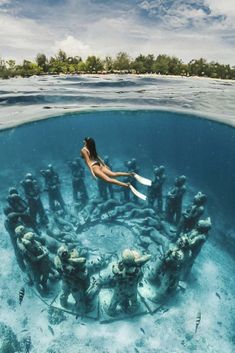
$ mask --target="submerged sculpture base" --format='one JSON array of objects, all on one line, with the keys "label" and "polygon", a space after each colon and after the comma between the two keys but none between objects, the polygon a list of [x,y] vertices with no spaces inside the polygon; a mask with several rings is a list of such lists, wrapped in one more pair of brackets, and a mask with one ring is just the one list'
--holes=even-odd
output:
[{"label": "submerged sculpture base", "polygon": [[116,312],[114,316],[110,316],[108,313],[108,308],[113,294],[113,290],[107,289],[103,289],[101,293],[100,294],[100,320],[99,318],[100,323],[109,323],[114,321],[123,320],[133,317],[148,314],[149,312],[148,308],[142,300],[140,296],[138,294],[138,301],[139,305],[137,310],[133,313],[126,313],[122,311],[123,310],[117,308]]},{"label": "submerged sculpture base", "polygon": [[96,298],[92,304],[91,309],[86,312],[84,312],[83,308],[77,308],[75,307],[75,303],[71,295],[70,295],[68,299],[68,304],[64,308],[60,303],[59,295],[53,302],[51,306],[53,308],[61,310],[69,314],[73,315],[77,318],[79,317],[91,319],[96,320],[98,320],[99,316],[99,298]]}]

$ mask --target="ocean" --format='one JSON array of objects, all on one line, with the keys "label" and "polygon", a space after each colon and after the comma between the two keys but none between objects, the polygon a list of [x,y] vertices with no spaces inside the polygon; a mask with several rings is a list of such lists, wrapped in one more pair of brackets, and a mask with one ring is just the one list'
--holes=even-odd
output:
[{"label": "ocean", "polygon": [[[2,210],[7,205],[8,188],[16,186],[23,198],[22,181],[27,173],[32,173],[44,190],[44,180],[40,172],[51,163],[58,173],[61,181],[61,190],[68,212],[79,221],[86,205],[81,203],[77,214],[72,194],[71,175],[68,162],[80,156],[84,138],[89,136],[94,138],[100,157],[108,156],[113,171],[126,171],[127,162],[135,157],[138,168],[138,173],[149,179],[154,180],[154,168],[161,165],[165,167],[166,180],[163,187],[163,204],[165,208],[167,195],[177,176],[186,175],[187,191],[183,200],[183,211],[191,204],[198,190],[208,195],[203,218],[211,217],[212,227],[209,238],[195,262],[185,290],[178,289],[171,299],[154,311],[147,307],[137,316],[128,315],[116,320],[104,320],[102,309],[95,318],[78,316],[63,311],[60,323],[52,323],[50,311],[61,292],[60,283],[52,284],[48,295],[42,297],[27,282],[27,276],[17,266],[10,238],[4,226],[5,215],[2,211],[0,218],[1,237],[0,242],[0,254],[2,262],[0,273],[1,296],[0,309],[0,331],[5,324],[16,335],[14,339],[20,344],[18,351],[25,349],[25,339],[30,336],[32,352],[44,353],[75,352],[145,352],[154,353],[209,352],[232,353],[235,347],[234,324],[234,304],[235,286],[233,281],[235,257],[234,253],[235,237],[234,227],[235,195],[235,151],[234,108],[235,82],[206,79],[143,76],[137,77],[130,76],[70,76],[21,78],[1,81],[0,90],[1,123],[0,140],[0,177]],[[112,264],[120,260],[122,251],[128,247],[152,255],[151,266],[159,255],[159,247],[150,245],[147,249],[142,247],[134,230],[142,218],[130,219],[125,215],[107,223],[102,218],[106,211],[101,211],[95,223],[87,222],[87,226],[75,235],[83,247],[90,249],[90,261],[97,256],[112,250],[116,252],[105,271],[112,273]],[[81,160],[85,173],[84,181],[89,195],[89,204],[98,199],[99,191],[97,181],[93,179],[85,163]],[[117,207],[124,206],[126,201],[120,187],[114,187],[114,197]],[[52,225],[53,215],[49,208],[47,193],[43,190],[41,198]],[[104,288],[99,292],[100,307],[113,290]],[[25,297],[22,306],[18,305],[18,292],[23,285],[25,289]],[[148,209],[147,203],[131,198],[137,209]],[[198,311],[202,312],[199,330],[194,334],[195,322]],[[137,183],[138,190],[145,194],[147,187]],[[69,241],[58,236],[58,246]],[[56,255],[53,251],[50,255],[53,260]],[[147,277],[147,267],[142,270]],[[40,236],[47,232],[43,229]]]}]

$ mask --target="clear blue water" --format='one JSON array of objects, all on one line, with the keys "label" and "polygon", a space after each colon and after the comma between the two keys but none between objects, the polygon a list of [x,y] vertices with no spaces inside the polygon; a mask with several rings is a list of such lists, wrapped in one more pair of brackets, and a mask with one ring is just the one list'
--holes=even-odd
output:
[{"label": "clear blue water", "polygon": [[[34,346],[32,352],[47,353],[46,349],[53,344],[60,346],[66,345],[65,352],[75,353],[79,344],[83,352],[119,352],[176,353],[189,352],[232,353],[234,349],[234,306],[235,284],[231,279],[234,274],[234,256],[235,235],[234,231],[235,193],[235,131],[232,127],[185,113],[178,113],[155,110],[110,110],[100,111],[73,113],[57,116],[51,119],[39,121],[0,132],[0,171],[1,201],[4,207],[8,186],[18,186],[26,172],[31,172],[40,179],[39,171],[49,163],[53,163],[62,177],[62,191],[67,204],[71,202],[71,193],[69,172],[66,162],[78,156],[84,136],[91,136],[95,138],[100,156],[108,155],[114,169],[122,169],[126,160],[136,157],[142,175],[152,178],[153,174],[153,166],[163,164],[166,168],[167,181],[164,190],[164,196],[176,177],[184,173],[187,177],[188,193],[184,203],[184,207],[191,202],[193,195],[199,190],[209,195],[205,216],[211,216],[213,225],[210,238],[196,263],[191,280],[185,294],[181,294],[166,314],[162,313],[103,326],[98,323],[89,322],[84,326],[79,325],[70,316],[59,326],[54,327],[55,337],[47,331],[48,320],[41,304],[33,295],[27,298],[23,309],[8,304],[9,298],[15,301],[18,294],[15,290],[22,281],[22,276],[17,268],[7,234],[3,227],[3,217],[1,217],[1,233],[0,251],[2,262],[1,277],[2,293],[0,307],[2,319],[18,333],[25,328],[23,321],[27,317]],[[54,104],[56,100],[70,105],[72,97],[63,102],[60,94],[56,96],[51,94],[28,99],[30,105],[40,103]],[[194,328],[195,315],[199,307],[202,311],[202,327],[199,335],[193,340],[187,339]],[[133,86],[133,81],[127,81],[114,84],[96,82],[93,88],[117,88]],[[86,184],[91,195],[95,197],[97,193],[96,185],[87,172]],[[17,107],[22,104],[27,105],[27,95],[15,100],[11,98],[7,104]],[[90,87],[93,83],[80,80],[79,86]],[[77,84],[77,79],[66,78],[66,84]],[[141,327],[145,328],[146,336],[139,332]],[[47,199],[43,196],[43,201],[47,207]],[[54,352],[59,353],[58,347]]]},{"label": "clear blue water", "polygon": [[235,169],[234,157],[235,145],[235,134],[233,128],[207,120],[184,114],[156,111],[105,111],[91,113],[69,114],[64,117],[59,117],[9,130],[1,133],[2,152],[0,158],[2,169],[17,167],[19,171],[29,168],[37,169],[42,167],[41,158],[58,162],[78,156],[84,136],[93,136],[97,143],[101,155],[108,154],[111,159],[117,159],[121,162],[135,156],[144,172],[152,173],[152,166],[162,164],[174,170],[176,174],[185,174],[191,183],[195,183],[201,189],[213,194],[228,216],[232,218],[235,210],[235,181],[234,177]]}]

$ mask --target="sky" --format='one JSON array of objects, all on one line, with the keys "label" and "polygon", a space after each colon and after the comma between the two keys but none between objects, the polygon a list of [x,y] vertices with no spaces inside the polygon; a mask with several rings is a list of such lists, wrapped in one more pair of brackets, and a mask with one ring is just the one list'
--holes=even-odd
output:
[{"label": "sky", "polygon": [[89,55],[97,55],[103,58],[108,55],[114,56],[121,51],[125,51],[133,58],[140,54],[165,54],[177,56],[185,62],[198,58],[203,57],[210,61],[216,61],[227,64],[235,65],[235,0],[0,0],[0,57],[6,59],[12,58],[19,62],[25,59],[33,60],[38,53],[44,53],[48,56],[55,55],[58,50],[62,48],[69,55],[73,56],[78,55],[84,59]]}]

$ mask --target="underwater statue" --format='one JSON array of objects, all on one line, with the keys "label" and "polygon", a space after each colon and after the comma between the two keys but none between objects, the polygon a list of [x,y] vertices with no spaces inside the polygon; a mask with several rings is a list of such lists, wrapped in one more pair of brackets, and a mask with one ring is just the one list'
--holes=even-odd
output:
[{"label": "underwater statue", "polygon": [[[132,220],[132,224],[136,224],[143,228],[148,227],[152,227],[154,228],[165,236],[166,236],[169,238],[172,236],[165,224],[160,218],[160,217],[156,215],[153,217],[147,216],[141,219],[136,219]],[[131,221],[127,222],[130,223],[130,222]]]},{"label": "underwater statue", "polygon": [[87,263],[86,257],[85,257],[76,249],[69,250],[67,246],[63,244],[58,250],[57,255],[54,260],[55,266],[57,270],[61,276],[62,282],[62,293],[60,296],[60,302],[63,307],[69,307],[68,299],[70,294],[71,294],[75,301],[75,307],[77,311],[82,312],[87,312],[92,310],[92,303],[95,298],[98,294],[101,288],[101,282],[97,280],[91,278],[92,274],[99,271],[103,268],[108,264],[105,257],[97,260],[97,262]]},{"label": "underwater statue", "polygon": [[26,199],[27,199],[28,204],[29,208],[29,213],[35,225],[36,223],[37,225],[37,216],[39,216],[40,224],[40,225],[44,226],[48,224],[48,218],[46,214],[45,210],[40,197],[41,191],[38,184],[37,180],[33,177],[31,173],[27,173],[24,180],[21,181],[21,184],[24,190]]},{"label": "underwater statue", "polygon": [[174,246],[176,247],[174,248],[180,250],[183,252],[184,256],[184,263],[181,270],[180,279],[183,280],[185,276],[184,275],[185,271],[187,271],[188,265],[190,262],[191,264],[192,254],[190,240],[187,235],[188,234],[182,234],[177,240]]},{"label": "underwater statue", "polygon": [[72,183],[73,197],[73,201],[76,203],[80,200],[82,204],[85,204],[88,200],[88,195],[85,183],[84,180],[85,174],[82,164],[81,166],[80,158],[77,158],[72,161],[69,161],[68,164],[70,168],[72,177]]},{"label": "underwater statue", "polygon": [[29,210],[27,202],[20,196],[18,192],[15,188],[11,187],[9,190],[9,194],[7,198],[8,204],[8,206],[4,208],[4,213],[7,217],[7,219],[4,226],[9,225],[8,229],[15,229],[17,225],[23,224],[28,227],[35,229],[36,225],[33,221],[29,214]]},{"label": "underwater statue", "polygon": [[122,260],[112,266],[114,288],[114,292],[109,306],[106,312],[111,316],[115,316],[117,307],[119,305],[124,313],[133,313],[137,311],[139,305],[137,297],[137,288],[139,284],[143,277],[143,273],[142,266],[151,259],[151,255],[142,255],[138,252],[134,250],[129,249],[125,249],[122,254]]},{"label": "underwater statue", "polygon": [[[137,162],[135,158],[133,158],[125,162],[125,165],[127,169],[127,172],[131,173],[135,173],[138,174],[139,172],[139,167],[137,166]],[[124,195],[124,199],[127,203],[128,202],[131,200],[131,193],[129,188],[124,188],[123,191]],[[136,180],[131,176],[127,176],[129,177],[125,177],[124,180],[125,183],[131,183],[135,189],[137,186]]]},{"label": "underwater statue", "polygon": [[[4,223],[6,229],[10,236],[11,243],[12,243],[17,262],[21,270],[24,271],[26,270],[25,264],[23,258],[23,257],[17,244],[18,231],[20,231],[21,234],[25,227],[21,225],[20,227],[18,224],[18,216],[14,216],[14,214],[12,213],[8,215],[8,216]],[[23,233],[22,237],[24,235]]]},{"label": "underwater statue", "polygon": [[166,298],[170,294],[176,290],[179,282],[181,278],[182,271],[185,261],[184,252],[176,246],[174,248],[170,249],[161,257],[157,261],[154,267],[151,271],[149,278],[150,282],[157,286],[156,291],[156,295],[153,301],[160,302]]},{"label": "underwater statue", "polygon": [[204,206],[207,200],[207,196],[206,195],[201,193],[202,192],[198,192],[194,197],[193,202],[193,204],[185,210],[182,214],[177,230],[177,236],[181,235],[179,234],[181,233],[185,233],[191,231],[196,225],[202,215],[203,215],[204,211]]},{"label": "underwater statue", "polygon": [[21,215],[25,222],[31,225],[33,224],[33,220],[31,218],[29,214],[29,209],[28,204],[19,194],[17,190],[13,187],[9,188],[9,194],[7,197],[7,201],[9,206],[8,209],[9,211],[11,208],[11,211]]},{"label": "underwater statue", "polygon": [[10,188],[9,189],[9,194],[7,197],[7,201],[13,212],[26,213],[28,209],[28,205],[26,201],[20,196],[16,188],[12,187]]},{"label": "underwater statue", "polygon": [[56,226],[62,231],[71,232],[75,232],[76,227],[77,223],[78,222],[74,223],[70,220],[69,215],[67,215],[67,213],[60,209],[60,210],[55,211],[53,215],[53,219]]},{"label": "underwater statue", "polygon": [[15,248],[16,244],[15,232],[15,228],[19,225],[22,224],[20,217],[20,214],[12,211],[12,210],[9,206],[4,208],[4,213],[6,217],[5,221],[4,222],[5,228],[10,236],[10,239],[14,248]]},{"label": "underwater statue", "polygon": [[58,173],[56,172],[51,164],[49,164],[47,169],[45,170],[41,170],[40,172],[43,177],[44,177],[45,181],[45,190],[48,194],[49,204],[51,211],[55,211],[57,209],[56,204],[58,203],[61,209],[65,210],[65,203],[62,197],[60,189],[60,184],[61,184]]},{"label": "underwater statue", "polygon": [[[100,180],[99,178],[97,183],[100,197],[105,201],[106,201],[110,198],[113,199],[114,197],[114,189],[112,184],[111,183],[107,183],[101,179]],[[109,169],[112,170],[112,167],[109,161],[109,157],[107,156],[105,156],[103,160],[106,166],[108,166]]]},{"label": "underwater statue", "polygon": [[[148,226],[142,227],[138,226],[140,225],[135,225],[133,229],[134,232],[138,235],[140,242],[140,246],[146,247],[152,244],[152,242],[153,242],[161,246],[162,246],[164,252],[169,247],[170,241],[169,241],[167,236],[165,234],[164,236],[164,231],[160,231],[155,228],[150,226],[149,228]],[[149,238],[149,240],[146,240],[146,238]],[[148,241],[150,240],[151,242]],[[143,245],[146,244],[145,246]]]},{"label": "underwater statue", "polygon": [[166,220],[169,222],[177,225],[179,223],[182,211],[182,205],[183,197],[186,191],[186,185],[185,187],[186,177],[184,175],[177,177],[175,180],[174,186],[171,188],[167,194],[166,198],[165,215]]},{"label": "underwater statue", "polygon": [[19,234],[17,238],[17,244],[23,257],[28,275],[31,279],[35,285],[37,289],[41,294],[45,293],[48,289],[47,284],[49,277],[50,272],[53,276],[55,273],[52,262],[50,261],[48,249],[35,239],[35,234],[32,232],[28,232],[23,235],[23,237],[19,229]]},{"label": "underwater statue", "polygon": [[99,205],[103,203],[103,199],[99,198],[94,198],[96,199],[90,199],[89,201],[83,209],[78,213],[78,217],[80,220],[80,221],[84,226],[84,224],[88,224],[91,222],[93,211],[94,213],[97,207],[99,208]]},{"label": "underwater statue", "polygon": [[165,167],[161,165],[161,166],[154,168],[154,181],[153,179],[152,184],[148,189],[148,205],[153,208],[155,208],[155,203],[157,200],[157,212],[161,214],[163,210],[163,196],[162,191],[166,178],[165,171]]},{"label": "underwater statue", "polygon": [[[126,216],[126,213],[131,210],[135,208],[136,208],[136,204],[132,202],[127,202],[126,204],[120,205],[117,206],[113,205],[114,207],[101,215],[101,220],[109,222],[110,221],[119,220],[119,222],[121,218],[119,217],[123,216],[122,217]],[[115,201],[117,200],[115,199],[114,199]]]},{"label": "underwater statue", "polygon": [[151,208],[137,208],[135,207],[125,214],[125,217],[131,220],[133,219],[137,219],[149,217],[155,218],[156,216],[156,215],[155,211]]},{"label": "underwater statue", "polygon": [[146,196],[138,191],[133,187],[130,182],[125,183],[115,179],[116,177],[123,176],[130,177],[137,180],[145,185],[151,185],[151,180],[144,178],[133,172],[114,172],[111,170],[109,168],[99,156],[96,150],[96,145],[94,139],[87,137],[84,141],[84,146],[81,150],[81,155],[84,159],[91,173],[95,179],[98,178],[106,182],[126,188],[128,188],[138,197],[146,201]]},{"label": "underwater statue", "polygon": [[119,200],[115,199],[110,199],[106,201],[98,204],[95,209],[92,213],[91,216],[91,220],[92,222],[100,219],[101,216],[106,213],[109,213],[109,211],[112,211],[115,207],[120,205],[121,203]]},{"label": "underwater statue", "polygon": [[186,279],[190,273],[193,265],[203,246],[208,238],[208,234],[212,226],[210,217],[207,218],[203,220],[199,220],[195,228],[189,233],[187,235],[188,240],[189,244],[189,248],[191,252],[191,255],[188,260],[185,267],[184,268],[183,275],[183,279]]}]

